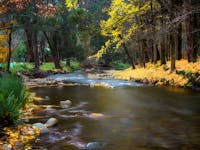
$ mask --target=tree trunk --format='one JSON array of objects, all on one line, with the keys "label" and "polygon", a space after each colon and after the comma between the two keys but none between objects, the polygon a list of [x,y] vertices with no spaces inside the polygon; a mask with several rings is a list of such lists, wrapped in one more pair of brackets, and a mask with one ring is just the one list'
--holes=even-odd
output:
[{"label": "tree trunk", "polygon": [[[125,43],[122,44],[122,45],[124,49],[128,59],[128,62],[132,65],[132,69],[135,69],[135,64],[134,63],[133,56],[132,58]],[[121,35],[118,36],[120,37],[118,38],[123,39]]]},{"label": "tree trunk", "polygon": [[33,33],[33,37],[32,42],[33,40],[32,44],[33,43],[32,47],[33,45],[34,59],[34,68],[35,70],[39,70],[40,63],[39,62],[39,53],[38,49],[39,51],[38,38],[38,32],[39,34],[38,29],[38,12],[37,3],[35,0],[33,1],[34,3],[34,16],[33,21],[34,23],[33,30],[34,28]]},{"label": "tree trunk", "polygon": [[133,59],[130,55],[127,47],[125,43],[122,44],[126,54],[129,62],[132,66],[132,69],[135,69],[135,65]]},{"label": "tree trunk", "polygon": [[[198,50],[199,46],[200,32],[195,32],[193,33],[194,47],[193,45],[194,49],[193,55],[194,61],[197,61]],[[195,13],[193,15],[193,25],[194,31],[199,29],[200,25],[199,21],[197,20],[200,20],[199,14]]]},{"label": "tree trunk", "polygon": [[169,61],[170,59],[170,38],[169,34],[166,34],[165,39],[165,47],[166,49],[165,53],[166,61]]},{"label": "tree trunk", "polygon": [[156,42],[155,33],[156,35],[155,30],[155,21],[153,7],[153,0],[151,0],[150,3],[151,12],[151,16],[152,30],[152,44],[151,42],[152,46],[151,44],[152,48],[152,58],[151,56],[152,59],[152,63],[156,64],[157,62],[157,55]]},{"label": "tree trunk", "polygon": [[[175,63],[176,59],[175,44],[174,31],[174,30],[175,29],[171,29],[170,34],[170,46],[171,44],[170,50],[171,64],[171,73],[175,71],[174,70],[176,69]],[[174,13],[175,9],[175,0],[171,0],[171,5],[170,9],[171,7],[170,14],[170,20],[173,20],[175,16],[175,11]]]},{"label": "tree trunk", "polygon": [[60,64],[60,54],[58,48],[57,33],[55,30],[53,34],[52,32],[51,38],[49,38],[46,32],[43,32],[46,38],[52,53],[52,55],[54,59],[54,64],[56,69],[62,69],[61,65]]},{"label": "tree trunk", "polygon": [[53,48],[52,52],[54,59],[55,68],[58,69],[62,69],[62,68],[60,64],[60,55],[58,47],[58,41],[57,32],[54,32],[53,35],[54,49]]},{"label": "tree trunk", "polygon": [[153,45],[153,49],[154,61],[153,60],[154,64],[157,64],[157,59],[158,61],[157,57],[158,59],[157,46],[155,42],[155,39]]},{"label": "tree trunk", "polygon": [[39,52],[40,60],[40,64],[44,61],[45,61],[44,55],[45,41],[44,35],[41,36],[40,45]]},{"label": "tree trunk", "polygon": [[39,59],[39,55],[38,48],[39,50],[38,39],[37,35],[38,36],[36,29],[33,34],[33,41],[34,55],[34,69],[39,70],[39,64],[40,66]]},{"label": "tree trunk", "polygon": [[144,69],[146,66],[146,62],[147,48],[146,41],[144,38],[141,42],[141,46],[142,50],[141,48],[142,56],[142,62]]},{"label": "tree trunk", "polygon": [[[159,46],[161,46],[160,50],[160,54],[161,56],[160,57],[161,61],[161,65],[166,64],[165,53],[165,44],[164,37],[161,37],[161,45]],[[164,36],[163,34],[162,36]]]},{"label": "tree trunk", "polygon": [[176,59],[178,60],[182,59],[182,24],[180,23],[177,28],[176,35],[176,41],[175,39],[176,43],[175,41],[176,45],[175,43],[176,51]]},{"label": "tree trunk", "polygon": [[33,44],[32,41],[33,41],[32,36],[32,31],[28,30],[26,26],[24,29],[26,36],[26,45],[27,49],[26,56],[26,61],[29,62],[33,62],[34,60]]},{"label": "tree trunk", "polygon": [[186,49],[188,58],[188,62],[190,62],[194,61],[193,58],[193,44],[192,29],[191,14],[192,14],[191,1],[192,0],[184,0],[184,5],[186,17],[185,22],[186,39]]},{"label": "tree trunk", "polygon": [[154,59],[153,51],[154,53],[153,49],[155,49],[153,47],[154,43],[153,45],[153,40],[151,39],[149,43],[150,43],[150,47],[151,53],[150,52],[151,59],[151,63],[153,63]]},{"label": "tree trunk", "polygon": [[[165,53],[165,35],[161,33],[161,37],[159,38],[161,38],[160,49],[160,53],[161,65],[166,64]],[[163,17],[164,13],[165,12],[162,12],[161,25],[163,28],[164,26],[164,15]]]},{"label": "tree trunk", "polygon": [[176,55],[175,50],[175,44],[174,39],[175,41],[173,33],[171,33],[170,38],[171,45],[170,50],[171,64],[171,72],[172,72],[176,69],[175,64],[176,58],[175,55],[176,57],[175,53]]},{"label": "tree trunk", "polygon": [[9,50],[7,64],[7,71],[9,72],[10,71],[10,67],[11,55],[11,51],[12,37],[12,29],[13,31],[12,26],[9,33],[8,45],[9,43]]}]

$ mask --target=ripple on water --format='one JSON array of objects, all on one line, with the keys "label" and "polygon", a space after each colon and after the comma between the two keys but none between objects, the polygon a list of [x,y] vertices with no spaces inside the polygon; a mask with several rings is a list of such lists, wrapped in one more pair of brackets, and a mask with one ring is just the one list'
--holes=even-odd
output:
[{"label": "ripple on water", "polygon": [[131,87],[144,86],[144,84],[140,84],[135,82],[126,81],[124,80],[112,79],[96,78],[89,78],[82,73],[72,73],[68,74],[60,74],[52,75],[48,76],[48,78],[53,79],[57,81],[62,81],[76,83],[90,85],[90,86],[101,85],[107,87],[115,88],[116,87]]}]

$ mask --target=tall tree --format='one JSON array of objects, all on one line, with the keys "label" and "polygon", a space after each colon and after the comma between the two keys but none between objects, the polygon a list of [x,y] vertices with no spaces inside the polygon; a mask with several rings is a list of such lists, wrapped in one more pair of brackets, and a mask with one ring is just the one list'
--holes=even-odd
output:
[{"label": "tall tree", "polygon": [[193,48],[193,43],[192,28],[192,16],[191,18],[192,14],[192,5],[191,0],[184,0],[184,6],[186,18],[185,20],[185,24],[186,38],[186,49],[188,58],[188,62],[190,62],[194,61],[193,56],[194,49]]}]

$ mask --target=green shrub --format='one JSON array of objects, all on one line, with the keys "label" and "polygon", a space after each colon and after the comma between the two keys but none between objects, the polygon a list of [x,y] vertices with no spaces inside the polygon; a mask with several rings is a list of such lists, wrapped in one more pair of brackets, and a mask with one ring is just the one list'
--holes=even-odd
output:
[{"label": "green shrub", "polygon": [[70,60],[70,66],[72,69],[73,70],[80,70],[81,69],[80,64],[80,62],[75,59],[71,59],[73,60]]},{"label": "green shrub", "polygon": [[12,54],[12,58],[14,59],[14,61],[20,62],[25,60],[26,54],[26,46],[24,42],[19,43],[15,48],[15,50]]},{"label": "green shrub", "polygon": [[21,79],[15,76],[11,75],[2,75],[4,76],[0,77],[0,124],[3,125],[9,125],[15,123],[19,117],[21,113],[21,110],[25,105],[28,99],[28,93],[26,89],[24,87]]},{"label": "green shrub", "polygon": [[17,101],[14,95],[12,93],[6,98],[2,96],[1,95],[0,102],[0,122],[1,126],[5,126],[13,124],[19,117],[21,113],[20,113],[19,109],[20,111],[20,105]]}]

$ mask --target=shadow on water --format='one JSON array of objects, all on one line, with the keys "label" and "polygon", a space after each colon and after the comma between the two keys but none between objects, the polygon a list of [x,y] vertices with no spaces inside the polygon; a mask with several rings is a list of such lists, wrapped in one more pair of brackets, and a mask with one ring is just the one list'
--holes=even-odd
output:
[{"label": "shadow on water", "polygon": [[[107,89],[99,87],[95,88],[84,86],[71,86],[69,87],[57,87],[33,88],[32,91],[37,93],[37,95],[43,97],[48,96],[50,100],[38,102],[41,105],[53,105],[60,106],[60,101],[66,100],[68,99],[72,101],[72,106],[65,109],[59,107],[55,107],[55,111],[43,113],[44,117],[41,119],[34,119],[30,122],[45,122],[50,117],[54,117],[58,118],[59,122],[57,126],[51,129],[49,133],[42,135],[38,140],[36,145],[45,147],[48,149],[70,150],[77,149],[90,149],[95,150],[99,149],[108,150],[122,150],[145,149],[190,149],[195,150],[200,149],[200,101],[199,103],[200,94],[186,89],[164,88],[144,86],[126,86],[122,88]],[[92,113],[100,113],[105,116],[98,118],[91,118],[87,116]]]}]

